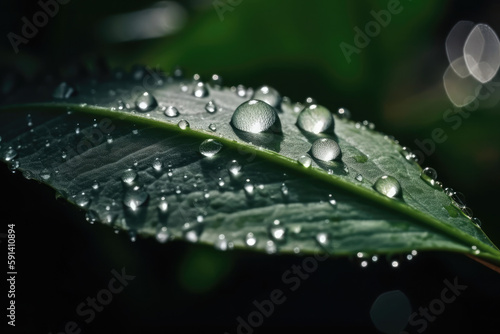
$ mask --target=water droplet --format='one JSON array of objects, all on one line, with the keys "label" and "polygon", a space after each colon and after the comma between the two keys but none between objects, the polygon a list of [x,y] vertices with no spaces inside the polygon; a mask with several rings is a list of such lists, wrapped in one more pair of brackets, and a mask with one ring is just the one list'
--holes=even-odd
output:
[{"label": "water droplet", "polygon": [[184,120],[180,120],[177,125],[180,129],[185,130],[190,127],[190,125],[188,121]]},{"label": "water droplet", "polygon": [[200,144],[199,149],[200,153],[205,156],[207,157],[211,157],[218,153],[221,150],[223,146],[221,143],[212,139],[206,139]]},{"label": "water droplet", "polygon": [[141,112],[144,112],[149,111],[153,109],[157,106],[157,102],[153,95],[147,92],[145,92],[142,94],[136,99],[135,104],[137,110]]},{"label": "water droplet", "polygon": [[465,196],[460,192],[455,191],[451,188],[446,188],[445,191],[448,196],[452,199],[455,205],[462,209],[466,208],[466,203]]},{"label": "water droplet", "polygon": [[72,86],[65,82],[61,82],[55,89],[53,93],[53,98],[58,99],[66,99],[72,96],[76,95],[76,91]]},{"label": "water droplet", "polygon": [[246,132],[255,133],[260,133],[269,130],[275,132],[281,132],[281,123],[278,115],[275,109],[266,103],[258,100],[249,100],[238,106],[232,116],[231,123],[236,129]]},{"label": "water droplet", "polygon": [[4,152],[3,157],[3,159],[8,162],[17,157],[18,154],[16,150],[11,147],[10,147]]},{"label": "water droplet", "polygon": [[247,246],[252,247],[256,245],[257,241],[257,240],[253,233],[252,232],[248,232],[245,238],[245,242]]},{"label": "water droplet", "polygon": [[270,225],[268,229],[269,234],[272,240],[278,243],[282,243],[286,241],[287,229],[279,220],[274,220]]},{"label": "water droplet", "polygon": [[269,254],[275,254],[277,251],[277,245],[272,240],[268,240],[266,243],[265,248],[266,253]]},{"label": "water droplet", "polygon": [[316,235],[316,240],[319,244],[320,246],[324,246],[323,247],[328,245],[330,240],[328,234],[325,232],[321,232]]},{"label": "water droplet", "polygon": [[342,107],[337,110],[337,116],[342,119],[350,119],[351,117],[351,112],[347,109]]},{"label": "water droplet", "polygon": [[94,210],[90,210],[86,213],[85,217],[86,221],[90,223],[90,224],[94,224],[95,222],[99,220],[99,218],[97,212]]},{"label": "water droplet", "polygon": [[200,98],[207,97],[209,94],[208,90],[206,86],[203,82],[197,82],[195,87],[193,91],[193,95],[196,97]]},{"label": "water droplet", "polygon": [[242,85],[238,85],[236,88],[236,92],[237,96],[242,97],[242,98],[247,96],[246,88]]},{"label": "water droplet", "polygon": [[337,207],[337,201],[334,199],[332,194],[329,194],[328,197],[329,197],[328,201],[331,206],[336,209]]},{"label": "water droplet", "polygon": [[280,105],[281,101],[281,97],[279,93],[274,88],[267,86],[262,86],[254,92],[254,93],[251,99],[260,100],[266,103],[275,108],[276,108]]},{"label": "water droplet", "polygon": [[27,122],[27,126],[30,127],[34,126],[33,125],[31,114],[28,114],[26,118]]},{"label": "water droplet", "polygon": [[341,150],[338,144],[333,139],[325,138],[318,139],[312,144],[311,153],[313,157],[319,160],[326,161],[330,161],[335,159],[339,157],[341,153]]},{"label": "water droplet", "polygon": [[433,168],[427,167],[423,169],[420,176],[423,181],[424,179],[424,181],[432,186],[435,186],[436,181],[437,177],[437,173]]},{"label": "water droplet", "polygon": [[74,196],[74,200],[77,205],[83,208],[87,208],[90,204],[90,198],[86,195],[85,191]]},{"label": "water droplet", "polygon": [[227,168],[230,173],[230,174],[235,176],[238,175],[241,169],[241,165],[235,160],[233,160],[228,163]]},{"label": "water droplet", "polygon": [[308,105],[316,104],[316,100],[315,99],[311,97],[307,97],[305,100],[305,104]]},{"label": "water droplet", "polygon": [[128,232],[129,236],[131,242],[136,242],[137,238],[137,234],[136,231],[132,230],[131,230]]},{"label": "water droplet", "polygon": [[113,142],[113,138],[111,134],[107,134],[107,136],[106,141],[108,145],[111,145]]},{"label": "water droplet", "polygon": [[374,189],[381,194],[382,194],[390,198],[400,197],[402,190],[400,184],[397,179],[391,176],[383,176],[379,178],[378,178],[374,185]]},{"label": "water droplet", "polygon": [[171,106],[165,107],[165,106],[161,108],[165,116],[170,117],[175,117],[179,116],[179,112],[177,108],[173,106]]},{"label": "water droplet", "polygon": [[92,190],[96,191],[98,190],[100,186],[97,180],[94,180],[92,186]]},{"label": "water droplet", "polygon": [[471,246],[471,248],[474,254],[476,255],[480,254],[480,251],[476,245],[472,245],[474,246]]},{"label": "water droplet", "polygon": [[371,258],[372,262],[377,262],[378,260],[378,256],[377,255],[373,255]]},{"label": "water droplet", "polygon": [[253,196],[254,192],[254,185],[249,181],[251,180],[247,179],[245,184],[244,185],[244,190],[247,196]]},{"label": "water droplet", "polygon": [[472,221],[476,226],[481,227],[482,223],[480,219],[476,217],[472,218]]},{"label": "water droplet", "polygon": [[75,129],[75,134],[78,135],[80,134],[80,128],[79,123],[77,123]]},{"label": "water droplet", "polygon": [[315,133],[319,133],[323,132],[331,127],[334,122],[332,115],[329,110],[322,106],[314,104],[307,107],[301,111],[297,119],[297,123],[298,127],[305,131]]},{"label": "water droplet", "polygon": [[136,171],[132,169],[128,169],[124,171],[121,176],[122,181],[128,185],[129,185],[133,184],[136,179],[137,179],[138,175]]},{"label": "water droplet", "polygon": [[210,123],[208,128],[212,131],[215,132],[217,129],[216,125],[212,123]]},{"label": "water droplet", "polygon": [[395,268],[397,268],[399,266],[399,262],[395,260],[394,259],[391,263],[391,266]]},{"label": "water droplet", "polygon": [[117,103],[117,109],[120,110],[125,110],[127,107],[124,101],[120,100],[119,100],[115,103]]},{"label": "water droplet", "polygon": [[210,100],[205,106],[205,110],[209,113],[215,113],[218,109],[218,108],[214,101],[212,100]]},{"label": "water droplet", "polygon": [[158,242],[164,244],[162,243],[166,243],[170,238],[170,234],[167,228],[168,227],[162,226],[157,230],[156,235],[155,237]]},{"label": "water droplet", "polygon": [[159,209],[160,213],[165,214],[168,210],[168,203],[166,199],[166,197],[161,197],[158,206],[158,211]]},{"label": "water droplet", "polygon": [[213,74],[210,79],[210,84],[214,87],[220,89],[222,85],[223,81],[223,80],[221,76],[217,74]]},{"label": "water droplet", "polygon": [[20,162],[17,160],[13,159],[8,162],[8,167],[14,174],[16,171],[20,166]]},{"label": "water droplet", "polygon": [[282,184],[280,189],[283,197],[288,198],[289,192],[289,190],[285,183]]},{"label": "water droplet", "polygon": [[216,240],[214,246],[217,249],[222,251],[226,251],[228,248],[228,243],[224,234],[220,234]]},{"label": "water droplet", "polygon": [[302,155],[298,160],[298,162],[302,165],[307,168],[311,166],[312,162],[312,160],[309,156],[305,155]]},{"label": "water droplet", "polygon": [[123,203],[128,207],[135,211],[140,206],[144,204],[147,200],[149,196],[147,192],[138,187],[133,188],[135,189],[131,189],[127,190],[124,196]]}]

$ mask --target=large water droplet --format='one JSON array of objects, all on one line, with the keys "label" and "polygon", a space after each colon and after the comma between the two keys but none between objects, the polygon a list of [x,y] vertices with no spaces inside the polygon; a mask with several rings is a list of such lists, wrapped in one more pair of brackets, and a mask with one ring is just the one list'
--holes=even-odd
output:
[{"label": "large water droplet", "polygon": [[297,125],[303,130],[314,133],[319,133],[323,132],[332,126],[334,121],[332,115],[329,110],[322,106],[314,104],[307,106],[304,110],[303,109],[300,113],[297,120]]},{"label": "large water droplet", "polygon": [[210,100],[205,106],[205,110],[209,113],[215,113],[218,109],[218,108],[214,101],[212,100]]},{"label": "large water droplet", "polygon": [[374,185],[374,189],[378,192],[390,198],[400,197],[402,190],[400,184],[398,180],[391,176],[383,176],[379,178],[378,178]]},{"label": "large water droplet", "polygon": [[260,133],[269,130],[275,132],[281,132],[281,123],[278,115],[275,109],[266,103],[258,100],[251,100],[245,102],[238,106],[232,116],[231,123],[236,129],[246,132],[255,133]]},{"label": "large water droplet", "polygon": [[200,153],[207,157],[211,157],[218,153],[221,149],[222,149],[223,145],[217,141],[213,139],[208,139],[206,140],[205,140],[200,144],[199,149]]},{"label": "large water droplet", "polygon": [[124,171],[121,176],[122,181],[126,184],[129,185],[133,184],[136,179],[137,179],[138,175],[136,171],[132,169],[128,169]]},{"label": "large water droplet", "polygon": [[423,181],[424,179],[424,181],[432,186],[435,186],[437,177],[437,173],[433,168],[427,167],[423,169],[420,176]]},{"label": "large water droplet", "polygon": [[313,157],[319,160],[326,161],[330,161],[335,159],[339,157],[341,150],[338,144],[333,139],[325,138],[318,139],[312,144],[311,153]]},{"label": "large water droplet", "polygon": [[124,196],[123,203],[128,207],[135,211],[138,207],[144,204],[147,200],[149,196],[147,192],[142,189],[138,187],[135,187],[137,188],[127,190]]},{"label": "large water droplet", "polygon": [[208,90],[206,86],[203,82],[197,82],[195,87],[193,91],[193,95],[196,97],[201,98],[208,96],[209,94]]},{"label": "large water droplet", "polygon": [[180,129],[185,130],[190,127],[190,125],[188,121],[184,120],[180,120],[177,125]]},{"label": "large water droplet", "polygon": [[11,147],[9,147],[3,154],[3,159],[8,162],[17,157],[18,154],[16,150]]},{"label": "large water droplet", "polygon": [[267,86],[262,86],[254,92],[254,93],[251,99],[260,100],[266,103],[275,108],[276,108],[280,105],[281,101],[281,97],[279,93],[274,88]]},{"label": "large water droplet", "polygon": [[308,156],[306,155],[302,155],[297,161],[303,166],[307,168],[311,166],[312,162],[312,159]]},{"label": "large water droplet", "polygon": [[179,112],[177,108],[173,106],[169,106],[167,107],[163,107],[162,109],[165,116],[170,117],[175,117],[179,116]]},{"label": "large water droplet", "polygon": [[137,110],[141,112],[144,112],[149,111],[153,109],[157,106],[157,102],[153,95],[147,92],[145,92],[142,94],[136,99],[135,104]]}]

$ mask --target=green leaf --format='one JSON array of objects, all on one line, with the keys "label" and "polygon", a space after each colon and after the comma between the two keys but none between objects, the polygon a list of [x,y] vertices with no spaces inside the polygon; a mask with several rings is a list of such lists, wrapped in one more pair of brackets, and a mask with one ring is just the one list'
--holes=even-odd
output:
[{"label": "green leaf", "polygon": [[[99,221],[115,228],[129,231],[130,235],[155,236],[161,242],[176,238],[210,244],[221,250],[237,247],[274,252],[327,252],[334,256],[355,256],[363,258],[373,255],[428,250],[461,252],[496,264],[500,263],[500,252],[482,231],[438,185],[432,186],[421,178],[421,166],[405,158],[404,150],[394,139],[370,129],[370,125],[358,123],[334,115],[334,125],[317,135],[297,127],[297,118],[302,106],[271,92],[259,97],[275,105],[280,124],[271,131],[251,133],[232,128],[231,119],[236,108],[251,98],[254,90],[241,87],[223,88],[215,82],[201,84],[195,80],[171,76],[138,67],[130,73],[115,72],[110,76],[78,81],[76,85],[52,82],[28,86],[6,98],[0,111],[1,158],[14,170],[54,188],[58,195],[85,209],[90,222]],[[343,152],[337,160],[327,162],[312,158],[310,168],[297,161],[310,155],[312,143],[319,138],[328,138],[337,142]],[[401,187],[401,195],[391,198],[375,190],[374,185],[384,175],[396,179]],[[200,154],[200,144],[210,138],[221,144],[220,151],[211,156]],[[170,106],[177,108],[179,115],[174,117],[165,116]],[[211,142],[209,148],[215,153],[220,145]],[[244,117],[255,115],[251,107]]]}]

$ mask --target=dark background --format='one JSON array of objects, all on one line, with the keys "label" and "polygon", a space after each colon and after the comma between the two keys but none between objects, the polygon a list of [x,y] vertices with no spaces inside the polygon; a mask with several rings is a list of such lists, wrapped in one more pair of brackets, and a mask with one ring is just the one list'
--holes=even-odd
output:
[{"label": "dark background", "polygon": [[[500,111],[498,105],[478,108],[455,132],[442,118],[445,111],[452,107],[444,91],[442,77],[448,65],[444,44],[448,32],[459,19],[485,23],[500,33],[500,4],[494,1],[401,1],[402,13],[391,16],[391,21],[349,64],[338,46],[342,42],[353,44],[355,26],[362,28],[373,19],[369,11],[386,9],[388,1],[279,1],[243,0],[219,17],[212,1],[179,1],[187,18],[177,32],[158,38],[125,42],[104,41],[99,23],[112,15],[144,9],[155,3],[150,1],[116,1],[74,0],[59,7],[59,12],[26,44],[21,44],[16,55],[6,36],[9,31],[20,35],[23,15],[30,19],[41,7],[34,1],[4,1],[0,6],[0,52],[2,73],[17,71],[28,81],[46,72],[62,73],[77,62],[93,70],[97,60],[104,59],[110,66],[128,68],[137,62],[168,71],[180,64],[190,76],[197,72],[207,80],[212,73],[220,74],[228,86],[241,84],[256,87],[266,83],[297,102],[310,96],[332,110],[342,106],[351,109],[355,121],[374,121],[378,130],[394,136],[404,145],[415,148],[415,140],[429,138],[433,129],[439,127],[446,131],[449,140],[436,146],[435,153],[426,157],[422,165],[434,167],[444,185],[465,193],[468,204],[483,223],[482,228],[495,244],[500,245],[500,228],[497,205],[500,186]],[[150,240],[129,241],[126,235],[116,235],[104,226],[89,226],[83,214],[60,200],[55,200],[53,192],[10,172],[2,165],[2,223],[16,223],[19,257],[18,333],[42,333],[62,331],[67,320],[81,320],[74,311],[78,304],[108,285],[112,269],[125,269],[137,278],[89,325],[82,325],[83,332],[183,332],[198,326],[222,326],[221,332],[235,333],[237,315],[244,316],[253,310],[251,301],[265,299],[274,288],[285,288],[280,277],[293,264],[301,264],[301,257],[272,257],[240,251],[221,253],[208,247],[188,245],[178,242],[162,245]],[[464,332],[471,328],[497,332],[500,295],[498,275],[462,255],[424,253],[394,271],[385,261],[362,270],[352,258],[322,262],[318,270],[265,322],[264,326],[315,326],[328,332],[377,332],[369,319],[369,309],[376,297],[384,291],[399,289],[407,295],[414,310],[438,297],[443,287],[442,280],[457,277],[470,287],[424,332]],[[409,326],[406,331],[417,332]]]}]

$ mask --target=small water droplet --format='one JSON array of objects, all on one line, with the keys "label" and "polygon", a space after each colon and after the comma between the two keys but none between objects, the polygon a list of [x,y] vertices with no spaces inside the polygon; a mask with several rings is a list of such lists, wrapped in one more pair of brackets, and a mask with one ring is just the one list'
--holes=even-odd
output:
[{"label": "small water droplet", "polygon": [[121,176],[122,181],[126,184],[129,185],[133,184],[136,179],[137,179],[138,175],[136,171],[132,169],[128,169],[124,171]]},{"label": "small water droplet", "polygon": [[213,74],[210,79],[210,84],[214,87],[220,89],[222,85],[223,81],[223,80],[221,76],[217,74]]},{"label": "small water droplet", "polygon": [[266,103],[275,108],[276,108],[280,105],[281,101],[281,97],[277,90],[271,87],[267,86],[261,86],[260,88],[255,91],[251,99],[260,100]]},{"label": "small water droplet", "polygon": [[333,139],[325,138],[318,139],[312,144],[311,153],[313,157],[319,160],[326,161],[330,161],[338,158],[341,154],[341,150],[338,144]]},{"label": "small water droplet", "polygon": [[3,159],[8,162],[17,157],[18,155],[17,151],[11,147],[10,147],[4,152],[3,157]]},{"label": "small water droplet", "polygon": [[17,160],[13,159],[8,162],[8,167],[14,174],[16,171],[20,166],[20,162]]},{"label": "small water droplet", "polygon": [[319,133],[323,132],[331,127],[334,122],[332,115],[329,110],[322,106],[314,104],[307,107],[301,111],[297,119],[297,126],[301,129],[305,131],[315,133]]},{"label": "small water droplet", "polygon": [[142,205],[146,202],[149,196],[147,192],[138,187],[134,187],[133,189],[130,189],[126,191],[123,199],[124,206],[125,205],[135,211],[136,210]]},{"label": "small water droplet", "polygon": [[274,220],[270,225],[268,229],[269,234],[271,238],[274,242],[280,243],[284,243],[286,240],[287,232],[287,228],[278,220]]},{"label": "small water droplet", "polygon": [[325,232],[321,232],[316,235],[316,241],[323,247],[328,245],[330,241],[329,238],[328,234]]},{"label": "small water droplet", "polygon": [[378,260],[378,256],[377,255],[373,255],[371,258],[372,262],[377,262]]},{"label": "small water droplet", "polygon": [[253,196],[254,192],[254,186],[249,179],[247,179],[244,185],[244,190],[247,196]]},{"label": "small water droplet", "polygon": [[162,161],[158,158],[155,158],[155,159],[152,164],[153,169],[157,172],[160,172],[162,169],[163,165]]},{"label": "small water droplet", "polygon": [[266,243],[265,248],[266,253],[269,254],[275,254],[277,251],[277,246],[274,241],[270,240],[269,239]]},{"label": "small water droplet", "polygon": [[106,141],[108,145],[111,145],[113,142],[113,138],[111,134],[107,134]]},{"label": "small water droplet", "polygon": [[391,265],[393,268],[397,268],[399,266],[399,262],[395,260],[394,259],[391,263]]},{"label": "small water droplet", "polygon": [[94,180],[92,186],[92,190],[96,191],[98,190],[100,186],[97,180]]},{"label": "small water droplet", "polygon": [[141,112],[144,112],[149,111],[153,109],[157,106],[157,102],[153,95],[152,96],[149,92],[145,92],[142,94],[136,99],[135,104],[137,110]]},{"label": "small water droplet", "polygon": [[328,197],[329,198],[328,201],[331,206],[336,209],[337,207],[337,202],[334,198],[332,194],[329,194]]},{"label": "small water droplet", "polygon": [[257,241],[257,240],[253,233],[252,232],[248,232],[245,238],[245,242],[247,246],[252,247],[256,245]]},{"label": "small water droplet", "polygon": [[208,128],[212,131],[215,132],[217,129],[216,125],[212,123],[210,123]]},{"label": "small water droplet", "polygon": [[90,223],[90,224],[94,224],[95,222],[99,220],[99,218],[97,212],[94,210],[90,210],[86,213],[85,217],[86,221]]},{"label": "small water droplet", "polygon": [[235,176],[238,175],[241,169],[241,165],[235,160],[233,160],[228,163],[227,168],[230,174]]},{"label": "small water droplet", "polygon": [[190,127],[190,125],[188,121],[184,120],[180,120],[177,125],[180,129],[185,130]]},{"label": "small water droplet", "polygon": [[214,247],[219,250],[224,251],[226,251],[228,248],[228,243],[224,234],[219,234],[218,237],[215,242]]},{"label": "small water droplet", "polygon": [[454,205],[455,205],[461,209],[467,208],[466,207],[466,203],[465,196],[460,192],[455,191],[451,188],[447,188],[446,187],[445,192],[452,200]]},{"label": "small water droplet", "polygon": [[127,107],[124,101],[120,100],[119,99],[116,103],[117,105],[117,109],[120,110],[125,110]]},{"label": "small water droplet", "polygon": [[158,206],[158,211],[159,209],[160,213],[165,214],[168,210],[168,203],[166,199],[166,197],[161,197]]},{"label": "small water droplet", "polygon": [[161,108],[165,116],[170,117],[176,117],[180,114],[177,108],[173,106],[171,106],[165,107],[165,106]]},{"label": "small water droplet", "polygon": [[433,168],[427,167],[423,169],[420,176],[422,180],[423,180],[427,183],[432,186],[435,186],[436,181],[437,177],[437,173]]},{"label": "small water droplet", "polygon": [[205,106],[205,110],[209,113],[215,113],[218,109],[218,108],[214,101],[212,100],[210,100]]},{"label": "small water droplet", "polygon": [[472,245],[474,246],[471,246],[471,248],[474,254],[476,255],[480,254],[480,251],[476,245]]},{"label": "small water droplet", "polygon": [[247,93],[246,88],[242,85],[238,85],[236,88],[236,92],[237,96],[241,97],[243,97],[241,98],[246,97]]},{"label": "small water droplet", "polygon": [[75,132],[76,135],[79,135],[80,133],[80,128],[79,123],[76,123]]},{"label": "small water droplet", "polygon": [[281,132],[281,123],[278,115],[275,109],[266,103],[258,100],[249,100],[238,106],[232,116],[231,125],[237,129],[245,132],[256,133],[260,133],[269,130],[273,132]]},{"label": "small water droplet", "polygon": [[131,242],[136,242],[137,238],[137,235],[136,231],[132,230],[131,229],[128,233],[129,237]]},{"label": "small water droplet", "polygon": [[309,156],[305,155],[302,155],[298,160],[299,163],[303,166],[307,168],[311,166],[312,162],[312,160]]},{"label": "small water droplet", "polygon": [[34,126],[33,125],[32,118],[31,114],[28,114],[26,117],[27,122],[27,126],[30,127]]},{"label": "small water droplet", "polygon": [[476,226],[481,227],[482,223],[480,219],[476,217],[472,218],[472,221]]},{"label": "small water droplet", "polygon": [[82,192],[74,196],[74,200],[77,205],[83,208],[87,208],[90,204],[90,199],[86,194],[85,192]]},{"label": "small water droplet", "polygon": [[374,185],[374,189],[381,194],[382,194],[390,198],[400,197],[402,191],[401,186],[398,180],[391,176],[386,176],[386,175],[377,179],[377,180]]},{"label": "small water droplet", "polygon": [[197,82],[195,87],[193,91],[193,95],[198,98],[200,98],[207,97],[209,94],[208,90],[206,86],[203,82]]},{"label": "small water droplet", "polygon": [[223,145],[217,141],[212,139],[206,139],[200,144],[199,149],[200,153],[205,156],[207,157],[211,157],[215,155],[222,149]]},{"label": "small water droplet", "polygon": [[350,119],[351,117],[351,112],[346,108],[345,108],[342,107],[337,110],[337,116],[342,119]]},{"label": "small water droplet", "polygon": [[166,243],[170,238],[170,234],[167,228],[168,227],[162,226],[157,230],[156,235],[155,237],[158,242],[164,244],[162,243]]},{"label": "small water droplet", "polygon": [[305,100],[305,104],[308,105],[316,104],[316,100],[315,99],[311,97],[307,97]]},{"label": "small water droplet", "polygon": [[283,183],[281,186],[280,190],[281,190],[282,195],[284,198],[288,198],[289,192],[289,190],[287,186]]}]

